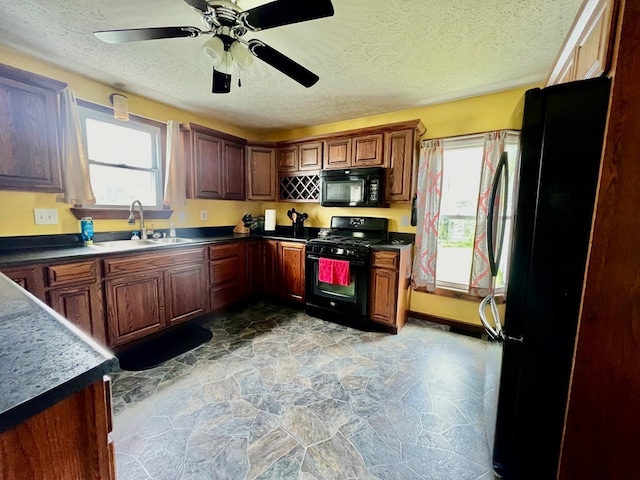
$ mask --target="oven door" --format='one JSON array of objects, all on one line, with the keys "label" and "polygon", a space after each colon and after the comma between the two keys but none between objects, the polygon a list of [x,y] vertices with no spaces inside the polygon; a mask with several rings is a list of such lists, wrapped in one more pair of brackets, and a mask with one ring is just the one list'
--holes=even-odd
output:
[{"label": "oven door", "polygon": [[[365,318],[367,311],[367,294],[369,279],[369,273],[368,262],[360,260],[350,261],[350,274],[351,280],[348,286],[335,285],[319,281],[319,256],[315,254],[306,254],[306,291],[307,305],[325,310],[352,317]],[[321,255],[325,258],[331,258],[345,261],[345,257],[326,255]]]}]

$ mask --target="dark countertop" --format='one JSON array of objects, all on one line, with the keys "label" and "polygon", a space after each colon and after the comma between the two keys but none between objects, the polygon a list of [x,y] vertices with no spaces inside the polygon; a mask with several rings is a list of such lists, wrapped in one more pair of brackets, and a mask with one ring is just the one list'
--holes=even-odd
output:
[{"label": "dark countertop", "polygon": [[377,251],[402,251],[406,249],[411,249],[414,243],[391,243],[389,244],[380,244],[372,245],[372,250]]},{"label": "dark countertop", "polygon": [[36,298],[31,295],[0,273],[0,432],[6,431],[102,378],[106,374],[116,369],[118,364],[117,359],[112,354]]}]

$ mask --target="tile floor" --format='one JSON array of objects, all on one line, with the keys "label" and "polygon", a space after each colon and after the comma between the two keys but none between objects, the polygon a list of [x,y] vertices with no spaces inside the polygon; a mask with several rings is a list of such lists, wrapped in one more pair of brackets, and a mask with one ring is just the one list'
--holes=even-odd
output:
[{"label": "tile floor", "polygon": [[116,443],[118,479],[215,480],[269,479],[330,480],[362,479],[401,480],[426,479],[493,480],[485,424],[485,404],[490,404],[485,369],[492,347],[488,342],[448,332],[427,323],[411,320],[399,335],[363,332],[307,316],[303,311],[266,303],[256,303],[234,312],[209,316],[201,323],[213,332],[213,340],[156,368],[138,372],[117,372],[113,375],[114,439]]}]

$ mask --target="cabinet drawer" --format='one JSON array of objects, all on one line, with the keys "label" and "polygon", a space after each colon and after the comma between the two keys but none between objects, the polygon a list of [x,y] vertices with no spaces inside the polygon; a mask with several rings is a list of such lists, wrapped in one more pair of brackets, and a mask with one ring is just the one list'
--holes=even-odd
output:
[{"label": "cabinet drawer", "polygon": [[244,272],[240,270],[243,268],[243,263],[239,262],[237,258],[224,258],[226,259],[221,259],[210,262],[209,275],[209,282],[211,286],[218,286],[240,280]]},{"label": "cabinet drawer", "polygon": [[214,311],[227,305],[234,303],[242,298],[242,291],[240,287],[236,282],[219,287],[210,289],[210,302],[211,310]]},{"label": "cabinet drawer", "polygon": [[377,267],[393,269],[398,269],[399,254],[395,252],[383,251],[373,251],[372,267]]},{"label": "cabinet drawer", "polygon": [[52,287],[81,282],[86,283],[92,283],[96,281],[96,265],[95,261],[86,261],[45,267],[46,275],[48,286]]},{"label": "cabinet drawer", "polygon": [[110,277],[122,274],[128,274],[152,270],[156,270],[175,265],[184,265],[190,263],[198,264],[204,262],[204,249],[180,251],[173,251],[170,253],[146,255],[135,255],[103,260],[104,272],[105,277]]},{"label": "cabinet drawer", "polygon": [[233,243],[229,243],[209,246],[209,256],[211,261],[226,258],[239,256],[240,252],[240,242],[235,242]]}]

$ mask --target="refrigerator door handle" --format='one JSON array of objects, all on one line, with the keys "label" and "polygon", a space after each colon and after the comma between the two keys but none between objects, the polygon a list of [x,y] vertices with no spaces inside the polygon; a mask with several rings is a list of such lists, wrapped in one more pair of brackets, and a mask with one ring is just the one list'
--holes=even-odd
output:
[{"label": "refrigerator door handle", "polygon": [[[494,340],[501,341],[505,339],[505,336],[503,331],[499,313],[494,295],[490,294],[481,301],[478,312],[482,323],[489,336]],[[486,307],[489,303],[495,326],[494,328],[488,320],[486,314]]]},{"label": "refrigerator door handle", "polygon": [[[507,212],[508,172],[508,154],[505,150],[501,155],[500,159],[497,166],[493,181],[491,194],[488,206],[487,225],[487,246],[490,270],[493,277],[497,276],[500,262],[504,239]],[[495,231],[494,233],[495,203],[500,182],[502,176],[504,176],[503,191],[503,195],[501,199],[501,204],[502,210],[501,214],[503,224],[500,230],[500,237],[494,248]]]}]

